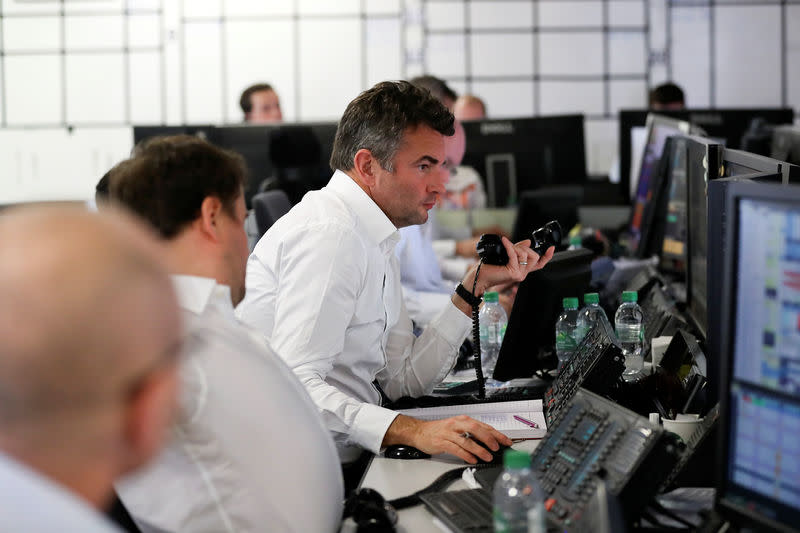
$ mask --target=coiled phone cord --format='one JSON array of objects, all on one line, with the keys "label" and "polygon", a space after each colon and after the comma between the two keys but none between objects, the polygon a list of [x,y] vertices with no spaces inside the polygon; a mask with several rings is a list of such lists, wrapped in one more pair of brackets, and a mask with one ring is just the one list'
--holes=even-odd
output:
[{"label": "coiled phone cord", "polygon": [[[478,397],[483,400],[486,396],[485,383],[485,378],[483,374],[482,366],[480,342],[479,321],[479,304],[472,305],[473,337],[474,361],[477,381],[478,385]],[[481,259],[478,265],[474,279],[472,293],[474,296],[477,285],[478,276],[484,261]]]}]

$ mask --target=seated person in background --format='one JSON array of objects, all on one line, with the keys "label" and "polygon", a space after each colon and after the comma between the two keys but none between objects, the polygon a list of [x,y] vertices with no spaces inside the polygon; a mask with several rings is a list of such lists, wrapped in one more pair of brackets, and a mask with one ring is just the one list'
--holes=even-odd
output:
[{"label": "seated person in background", "polygon": [[98,512],[113,500],[113,480],[150,460],[161,448],[172,420],[177,394],[177,369],[182,337],[179,309],[155,239],[134,221],[117,213],[98,214],[72,208],[12,208],[0,217],[0,363],[0,493],[2,497],[0,532],[57,532],[112,533],[120,530]]},{"label": "seated person in background", "polygon": [[117,483],[118,495],[143,532],[261,532],[266,528],[282,531],[337,531],[341,519],[343,494],[341,472],[333,442],[308,394],[286,364],[271,351],[260,335],[237,322],[233,307],[242,300],[248,251],[243,224],[246,213],[243,195],[245,167],[241,157],[191,135],[151,139],[138,149],[135,156],[112,169],[110,181],[111,200],[125,205],[156,227],[165,244],[163,253],[169,265],[188,331],[186,358],[181,369],[182,395],[173,437],[166,450],[150,467]]},{"label": "seated person in background", "polygon": [[353,463],[365,449],[375,453],[392,444],[408,444],[430,454],[451,453],[471,463],[492,457],[475,439],[495,450],[511,441],[492,427],[465,416],[424,422],[381,407],[381,389],[388,399],[429,394],[454,365],[459,345],[471,327],[471,307],[465,298],[481,297],[486,287],[512,279],[519,280],[548,263],[553,251],[540,258],[525,240],[516,245],[502,241],[511,259],[506,267],[483,265],[474,295],[469,295],[477,272],[474,267],[463,277],[464,290],[455,295],[417,338],[403,302],[395,245],[399,241],[398,227],[424,223],[450,175],[445,163],[444,137],[453,134],[453,115],[426,91],[403,81],[379,83],[350,102],[339,123],[330,164],[336,170],[326,188],[310,192],[266,232],[255,248],[247,265],[247,295],[236,314],[264,334],[275,351],[288,362],[314,399],[336,442],[342,463]]},{"label": "seated person in background", "polygon": [[247,88],[243,92],[240,98],[240,106],[244,114],[244,121],[255,124],[266,123],[277,123],[282,122],[282,114],[279,97],[271,85],[266,83],[258,83]]},{"label": "seated person in background", "polygon": [[648,95],[649,103],[649,108],[655,110],[680,110],[685,108],[685,102],[684,91],[677,85],[671,82],[667,82],[650,90]]},{"label": "seated person in background", "polygon": [[462,121],[479,120],[487,117],[485,102],[477,96],[470,94],[465,94],[458,97],[455,102],[453,109],[454,116],[458,120]]}]

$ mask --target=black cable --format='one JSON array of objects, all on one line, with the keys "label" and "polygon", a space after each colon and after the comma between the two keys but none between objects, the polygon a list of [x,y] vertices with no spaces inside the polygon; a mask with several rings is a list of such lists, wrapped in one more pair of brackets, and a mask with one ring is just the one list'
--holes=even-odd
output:
[{"label": "black cable", "polygon": [[[483,400],[486,396],[485,383],[485,378],[483,374],[482,366],[480,342],[479,321],[479,306],[477,304],[472,306],[473,336],[473,345],[476,376],[478,387],[478,397]],[[478,276],[483,263],[482,257],[477,268],[473,283],[472,293],[474,296],[477,285]]]},{"label": "black cable", "polygon": [[397,510],[415,506],[421,503],[420,496],[424,494],[439,492],[443,491],[462,476],[463,472],[468,468],[474,468],[479,469],[483,468],[498,467],[497,465],[489,464],[478,464],[452,469],[445,472],[438,477],[429,485],[410,495],[392,500],[387,502]]}]

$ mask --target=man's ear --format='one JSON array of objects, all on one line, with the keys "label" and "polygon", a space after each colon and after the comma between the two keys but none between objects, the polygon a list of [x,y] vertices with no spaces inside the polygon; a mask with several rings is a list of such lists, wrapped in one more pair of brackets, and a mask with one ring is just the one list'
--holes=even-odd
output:
[{"label": "man's ear", "polygon": [[371,152],[367,149],[361,148],[356,154],[354,158],[354,169],[363,183],[370,187],[375,186],[376,176],[375,172],[379,164],[378,160],[374,158]]},{"label": "man's ear", "polygon": [[202,201],[200,212],[200,223],[201,231],[216,241],[218,237],[219,226],[220,218],[223,214],[223,205],[219,198],[212,196],[208,196]]}]

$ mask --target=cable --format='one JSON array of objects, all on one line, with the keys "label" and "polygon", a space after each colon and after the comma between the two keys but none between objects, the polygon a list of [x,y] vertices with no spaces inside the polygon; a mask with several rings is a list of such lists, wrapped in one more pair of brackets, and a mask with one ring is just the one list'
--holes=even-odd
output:
[{"label": "cable", "polygon": [[[486,395],[485,382],[485,378],[483,374],[482,366],[480,342],[479,319],[479,307],[477,304],[472,306],[473,336],[473,344],[476,376],[478,387],[478,398],[485,399]],[[484,261],[482,257],[477,268],[473,283],[472,293],[474,296],[477,285],[478,277]]]},{"label": "cable", "polygon": [[392,500],[387,502],[397,510],[415,506],[421,503],[420,496],[429,493],[442,492],[454,482],[459,479],[467,468],[474,468],[478,469],[485,468],[498,467],[497,465],[489,464],[478,464],[460,467],[446,471],[438,477],[429,485],[410,495]]}]

